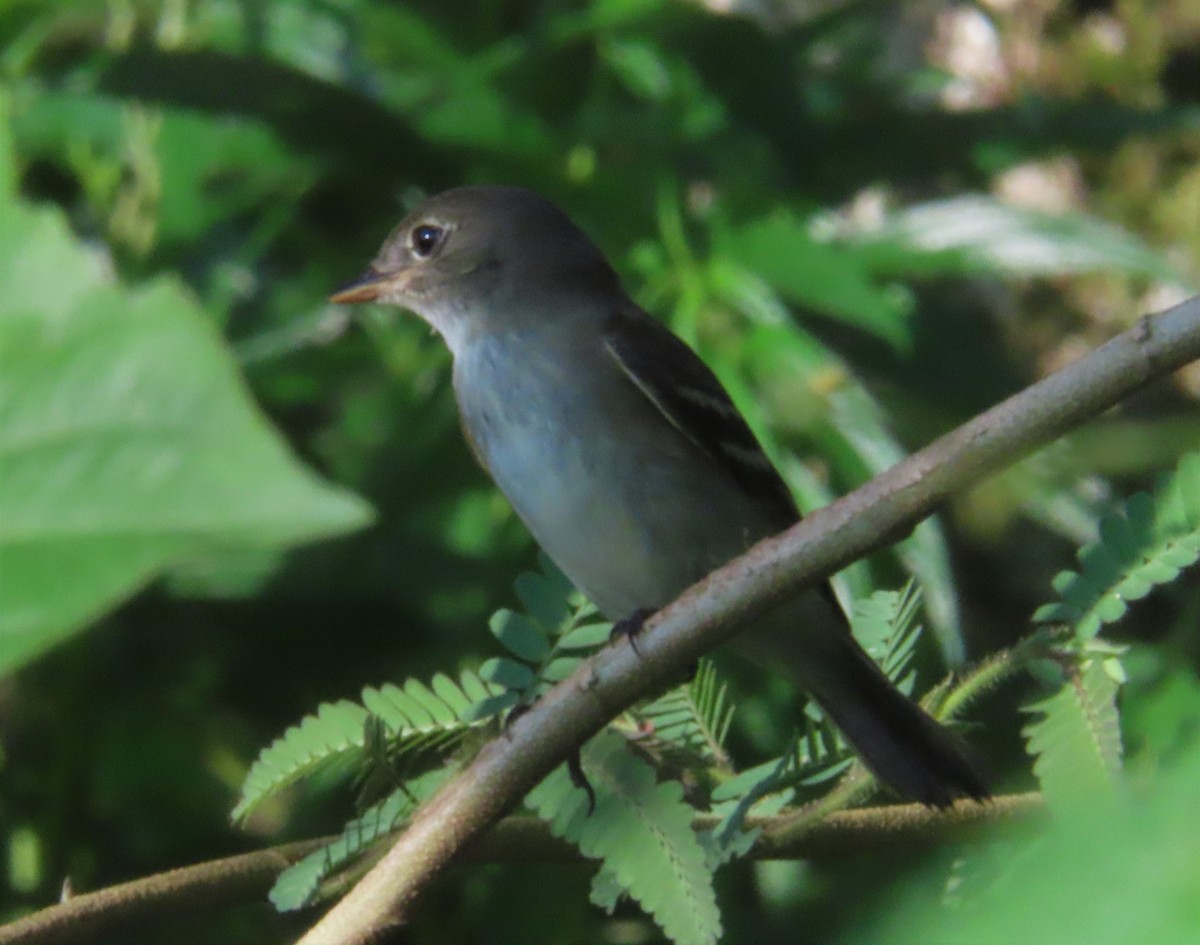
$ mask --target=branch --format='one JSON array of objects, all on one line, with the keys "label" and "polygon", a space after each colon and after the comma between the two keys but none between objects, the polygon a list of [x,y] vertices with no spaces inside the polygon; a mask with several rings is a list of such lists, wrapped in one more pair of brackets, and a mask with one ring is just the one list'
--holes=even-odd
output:
[{"label": "branch", "polygon": [[172,870],[89,893],[73,896],[58,904],[0,927],[0,945],[58,945],[95,939],[116,927],[127,928],[132,921],[160,919],[167,922],[177,922],[181,910],[223,905],[230,901],[263,898],[282,870],[323,845],[325,841],[309,840]]},{"label": "branch", "polygon": [[[744,827],[760,829],[760,835],[745,858],[752,860],[833,860],[871,851],[926,849],[963,841],[996,824],[1021,822],[1044,812],[1044,802],[1038,792],[1000,796],[984,803],[963,800],[946,810],[935,810],[919,804],[892,805],[835,812],[816,822],[799,824],[800,813],[747,818]],[[531,816],[514,816],[501,821],[463,854],[463,862],[486,863],[507,863],[585,860],[576,846],[554,836],[545,822]],[[692,826],[695,831],[715,829],[722,821],[715,814],[693,817]]]},{"label": "branch", "polygon": [[589,658],[572,677],[555,687],[482,750],[470,766],[429,801],[376,867],[302,939],[302,945],[362,945],[403,919],[411,903],[434,875],[520,801],[526,793],[619,711],[666,683],[683,667],[727,640],[750,620],[864,555],[898,539],[935,510],[953,492],[965,489],[1115,404],[1144,385],[1200,357],[1200,297],[1195,297],[1165,312],[1146,317],[1087,356],[980,415],[838,501],[812,513],[782,535],[766,540],[706,578],[652,618],[638,638],[638,652],[620,642]]},{"label": "branch", "polygon": [[[0,927],[0,945],[64,945],[93,940],[117,927],[127,929],[134,923],[157,920],[178,924],[183,911],[261,897],[285,868],[337,838],[330,836],[197,864],[80,895]],[[794,815],[747,819],[746,826],[762,831],[746,858],[753,860],[835,859],[878,849],[922,849],[960,841],[995,823],[1023,821],[1045,809],[1040,794],[1002,795],[988,803],[962,802],[951,809],[938,812],[914,803],[838,812],[816,823],[799,827]],[[545,822],[530,816],[514,816],[501,821],[462,857],[465,863],[583,862],[584,858],[577,847],[553,835]],[[694,830],[714,829],[721,819],[711,814],[694,818]]]}]

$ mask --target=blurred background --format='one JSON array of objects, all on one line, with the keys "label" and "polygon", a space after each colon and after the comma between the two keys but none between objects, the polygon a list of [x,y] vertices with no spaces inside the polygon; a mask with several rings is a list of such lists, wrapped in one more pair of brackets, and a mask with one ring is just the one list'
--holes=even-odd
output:
[{"label": "blurred background", "polygon": [[[3,130],[0,292],[0,440],[94,411],[131,423],[169,405],[182,436],[155,456],[205,470],[194,483],[162,480],[190,515],[172,519],[140,479],[146,457],[100,469],[106,446],[59,480],[26,456],[5,466],[0,575],[9,608],[7,675],[0,677],[0,920],[55,900],[64,875],[83,890],[195,861],[337,829],[350,812],[350,791],[298,790],[237,829],[227,821],[241,779],[259,749],[322,701],[355,697],[362,686],[472,666],[494,652],[486,615],[513,602],[512,578],[535,563],[533,543],[473,462],[456,426],[446,351],[415,318],[327,304],[326,295],[363,268],[402,213],[423,194],[470,182],[521,183],[555,199],[606,251],[634,297],[696,347],[726,383],[807,508],[819,504],[1200,285],[1200,7],[1192,0],[985,0],[979,4],[823,0],[386,3],[375,0],[15,0],[0,6]],[[850,569],[840,580],[856,596],[916,578],[926,598],[925,681],[1026,635],[1030,617],[1113,500],[1150,484],[1200,443],[1200,372],[1195,365],[966,494],[900,545]],[[587,905],[588,867],[456,868],[425,900],[403,941],[657,941],[657,929],[632,908],[608,919]],[[728,942],[833,941],[915,868],[914,859],[882,855],[845,864],[741,864],[720,875]],[[1132,610],[1118,636],[1138,644],[1127,702],[1200,663],[1200,587],[1195,573]],[[732,738],[750,761],[786,741],[787,688],[730,662],[740,706]],[[1029,788],[1014,685],[981,704],[971,736],[1004,790]],[[264,903],[172,930],[175,942],[283,942],[307,920],[276,917]],[[21,544],[54,533],[74,504],[104,506],[103,548]],[[1132,755],[1163,719],[1132,711],[1125,736]],[[127,363],[159,379],[125,402],[118,382]],[[74,341],[70,373],[44,341],[58,332]]]}]

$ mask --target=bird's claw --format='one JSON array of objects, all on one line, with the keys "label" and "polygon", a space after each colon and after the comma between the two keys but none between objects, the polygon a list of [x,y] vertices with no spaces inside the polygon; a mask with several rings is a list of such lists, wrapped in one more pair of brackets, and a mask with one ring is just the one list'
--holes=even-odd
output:
[{"label": "bird's claw", "polygon": [[573,785],[581,789],[586,793],[588,801],[588,817],[594,813],[596,806],[596,794],[585,773],[582,766],[581,755],[577,748],[567,759],[567,769]]},{"label": "bird's claw", "polygon": [[610,636],[610,642],[622,638],[627,638],[636,656],[641,656],[637,644],[637,636],[643,628],[647,619],[654,613],[654,608],[638,608],[628,616],[617,621],[613,626]]}]

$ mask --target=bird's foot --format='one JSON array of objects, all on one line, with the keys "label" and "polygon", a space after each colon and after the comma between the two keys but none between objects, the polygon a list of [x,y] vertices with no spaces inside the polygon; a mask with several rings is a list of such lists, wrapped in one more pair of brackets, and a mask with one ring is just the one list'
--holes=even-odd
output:
[{"label": "bird's foot", "polygon": [[596,805],[596,794],[583,769],[580,752],[577,748],[567,759],[568,772],[573,785],[581,789],[586,793],[588,801],[588,816],[594,813]]},{"label": "bird's foot", "polygon": [[[567,759],[567,768],[572,784],[585,792],[588,800],[588,817],[594,812],[596,805],[596,794],[583,769],[580,751],[576,748]],[[532,703],[519,703],[511,708],[506,714],[501,724],[501,734],[510,738],[510,726],[532,707]]]},{"label": "bird's foot", "polygon": [[511,738],[510,730],[512,725],[523,715],[529,711],[533,704],[529,702],[519,702],[510,709],[505,714],[501,723],[500,732],[506,737]]},{"label": "bird's foot", "polygon": [[640,608],[628,616],[614,623],[610,636],[610,642],[622,638],[627,639],[636,655],[640,656],[637,645],[637,636],[643,628],[647,619],[655,612],[653,608]]}]

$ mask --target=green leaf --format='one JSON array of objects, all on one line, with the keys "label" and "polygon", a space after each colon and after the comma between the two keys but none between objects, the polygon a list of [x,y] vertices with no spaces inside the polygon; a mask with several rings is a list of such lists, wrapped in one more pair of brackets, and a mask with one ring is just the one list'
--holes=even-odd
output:
[{"label": "green leaf", "polygon": [[914,680],[909,671],[913,649],[923,629],[917,621],[921,605],[921,593],[914,580],[910,580],[901,592],[881,590],[864,600],[856,601],[851,619],[854,635],[897,687],[911,696]]},{"label": "green leaf", "polygon": [[387,761],[424,752],[445,750],[489,716],[477,713],[479,703],[497,695],[475,674],[467,670],[457,682],[442,674],[435,675],[431,688],[412,678],[401,687],[389,684],[379,688],[364,688],[361,705],[345,700],[332,704],[322,704],[315,715],[304,718],[261,752],[245,778],[240,799],[231,817],[240,821],[267,798],[330,764],[344,771],[366,760],[371,747],[370,722],[385,733]]},{"label": "green leaf", "polygon": [[705,854],[690,826],[694,812],[683,800],[682,788],[675,780],[657,783],[655,770],[631,752],[620,735],[606,731],[587,744],[581,753],[584,771],[596,794],[596,809],[589,814],[586,794],[573,785],[564,765],[547,777],[528,797],[528,802],[549,825],[553,834],[575,843],[585,856],[603,860],[603,870],[653,917],[670,939],[681,945],[706,945],[719,940],[720,919]]},{"label": "green leaf", "polygon": [[269,899],[278,911],[293,911],[311,905],[317,897],[321,884],[337,870],[354,860],[381,839],[386,837],[407,821],[420,804],[433,795],[456,770],[448,766],[411,780],[346,824],[337,838],[324,847],[308,855],[281,873],[269,893]]},{"label": "green leaf", "polygon": [[858,246],[875,248],[878,259],[887,269],[945,273],[1000,272],[1023,275],[1056,275],[1091,272],[1137,274],[1179,285],[1186,281],[1165,255],[1118,226],[1079,213],[1051,214],[1013,206],[989,196],[966,195],[914,205],[890,215],[881,227],[856,239]]},{"label": "green leaf", "polygon": [[520,691],[512,690],[507,690],[480,700],[472,706],[464,716],[468,721],[481,722],[491,718],[519,704],[522,700],[522,695]]},{"label": "green leaf", "polygon": [[655,45],[645,40],[629,38],[625,39],[612,39],[602,44],[600,50],[607,65],[632,94],[653,102],[664,103],[671,93],[671,79],[669,70],[663,60],[662,51]]},{"label": "green leaf", "polygon": [[529,688],[537,679],[535,672],[528,665],[504,658],[490,658],[484,662],[480,668],[480,674],[483,679],[510,690],[523,691]]},{"label": "green leaf", "polygon": [[1050,807],[1058,809],[1068,808],[1081,800],[1113,795],[1115,777],[1120,773],[1122,754],[1118,714],[1115,701],[1118,684],[1101,659],[1089,659],[1080,667],[1072,667],[1065,684],[1053,695],[1029,706],[1026,710],[1039,716],[1024,729],[1029,753],[1035,757],[1034,772]]},{"label": "green leaf", "polygon": [[[851,484],[862,482],[899,462],[907,454],[891,431],[885,414],[877,401],[830,350],[796,323],[756,324],[750,327],[741,356],[769,404],[774,400],[776,414],[793,419],[817,454],[825,458],[838,472],[838,478]],[[960,665],[964,654],[956,595],[946,542],[940,524],[933,517],[919,524],[908,537],[897,543],[893,551],[907,571],[919,580],[930,626],[948,665]],[[799,489],[802,509],[828,502],[829,496],[809,490]],[[795,465],[785,454],[779,463],[794,489],[798,486]],[[748,394],[735,397],[740,408],[750,416],[761,409]],[[722,381],[736,390],[737,381],[722,373]]]},{"label": "green leaf", "polygon": [[0,206],[0,459],[0,674],[10,670],[71,635],[172,566],[223,548],[275,548],[356,529],[370,519],[363,501],[322,482],[299,463],[249,399],[234,362],[202,313],[178,284],[164,279],[134,291],[104,283],[102,260],[73,241],[59,214],[9,204]]},{"label": "green leaf", "polygon": [[793,799],[797,787],[808,787],[825,783],[842,774],[853,761],[854,756],[829,720],[808,718],[803,731],[799,733],[788,750],[780,756],[741,772],[717,785],[712,792],[712,811],[722,817],[722,822],[711,832],[719,847],[727,850],[731,844],[738,844],[745,818],[752,813],[773,814]]},{"label": "green leaf", "polygon": [[541,563],[548,573],[522,572],[514,582],[514,588],[526,613],[538,623],[543,630],[550,634],[556,634],[564,622],[570,617],[572,609],[569,598],[574,590],[572,586],[547,559]]},{"label": "green leaf", "polygon": [[372,38],[373,55],[389,64],[403,63],[403,70],[385,83],[384,100],[395,110],[405,112],[424,138],[446,146],[474,149],[531,160],[553,151],[557,144],[552,128],[539,113],[525,106],[522,99],[504,95],[491,76],[486,57],[474,60],[431,26],[430,21],[416,12],[389,5],[369,5],[363,11],[361,27]]},{"label": "green leaf", "polygon": [[1082,797],[1079,816],[1042,818],[1015,833],[1009,829],[971,855],[984,860],[973,871],[990,873],[986,881],[975,884],[974,895],[951,908],[928,892],[946,879],[942,857],[921,876],[912,877],[906,892],[881,901],[867,920],[838,940],[851,945],[1011,945],[1017,941],[1060,945],[1194,945],[1200,925],[1200,846],[1195,840],[1197,786],[1200,782],[1200,744],[1193,728],[1190,742],[1115,806],[1107,796],[1092,806]]},{"label": "green leaf", "polygon": [[593,878],[589,891],[589,900],[608,915],[612,915],[625,891],[614,874],[602,866]]},{"label": "green leaf", "polygon": [[[407,679],[401,688],[391,683],[377,689],[367,687],[363,692],[363,704],[371,713],[379,718],[395,738],[408,739],[421,734],[438,735],[457,735],[466,714],[477,700],[464,690],[469,686],[483,686],[482,681],[468,670],[457,683],[444,674],[435,674],[432,689],[417,679]],[[491,692],[484,687],[483,692]]]},{"label": "green leaf", "polygon": [[492,615],[489,621],[489,629],[504,648],[526,662],[536,664],[546,657],[550,651],[551,645],[545,634],[526,616],[506,609],[501,609]]},{"label": "green leaf", "polygon": [[[173,184],[162,191],[156,214],[157,238],[162,243],[179,242],[187,244],[200,239],[222,222],[250,209],[263,216],[262,208],[300,196],[309,186],[313,173],[312,158],[287,148],[267,127],[231,115],[221,123],[185,110],[169,108],[159,111],[152,146],[162,177]],[[212,167],[223,168],[219,186],[214,186]]]},{"label": "green leaf", "polygon": [[1182,570],[1200,561],[1200,452],[1185,455],[1174,473],[1161,479],[1153,496],[1140,492],[1101,519],[1099,540],[1079,550],[1080,571],[1061,571],[1052,582],[1061,599],[1038,609],[1033,619],[1041,623],[1070,623],[1079,639],[1092,639],[1104,625],[1121,619],[1127,611],[1127,602],[1142,598],[1157,586],[1174,581]]},{"label": "green leaf", "polygon": [[[70,321],[73,310],[92,293],[113,283],[106,271],[111,264],[105,252],[94,248],[86,249],[75,240],[61,214],[3,200],[0,204],[0,302],[0,339],[15,331],[18,317],[34,323],[24,330],[33,333],[37,326]],[[6,373],[19,367],[15,351],[11,351],[4,362]]]},{"label": "green leaf", "polygon": [[0,205],[6,205],[11,201],[16,191],[15,157],[11,130],[12,110],[11,96],[7,88],[0,89]]},{"label": "green leaf", "polygon": [[[893,551],[907,572],[918,581],[931,629],[940,646],[946,663],[952,667],[961,665],[965,657],[961,631],[958,601],[947,542],[939,520],[933,516],[918,524],[909,535],[896,543]],[[860,476],[865,480],[899,463],[908,454],[895,437],[879,404],[859,382],[843,385],[829,396],[832,409],[830,420],[835,436],[842,439],[862,465]]]},{"label": "green leaf", "polygon": [[[906,348],[910,341],[910,331],[907,323],[913,304],[908,293],[895,287],[879,285],[854,248],[840,246],[816,239],[811,233],[809,224],[784,213],[775,213],[723,234],[720,256],[725,267],[736,263],[765,280],[790,302],[810,308],[853,325],[899,348]],[[718,272],[719,284],[728,284],[734,278],[731,271]]]},{"label": "green leaf", "polygon": [[590,649],[604,645],[610,640],[613,626],[610,622],[584,624],[574,628],[566,633],[556,641],[555,648],[561,650]]},{"label": "green leaf", "polygon": [[298,725],[291,727],[262,752],[251,767],[242,785],[241,796],[231,815],[234,821],[243,820],[265,799],[320,768],[336,764],[347,764],[358,757],[365,743],[365,727],[369,713],[362,706],[346,700],[320,705],[316,714],[305,717]]},{"label": "green leaf", "polygon": [[726,764],[728,760],[722,747],[734,714],[734,707],[727,704],[727,685],[720,680],[712,661],[702,660],[692,679],[685,685],[672,690],[632,713],[655,742],[680,749],[710,764]]},{"label": "green leaf", "polygon": [[457,721],[458,715],[454,708],[443,701],[427,686],[418,679],[408,679],[404,685],[405,695],[426,712],[435,726],[444,726]]},{"label": "green leaf", "polygon": [[7,367],[0,379],[0,552],[6,576],[0,584],[0,672],[9,670],[76,631],[172,565],[217,546],[279,546],[347,531],[368,521],[367,508],[353,496],[324,485],[298,463],[249,402],[230,361],[198,311],[173,285],[162,283],[136,293],[97,287],[63,320],[13,313],[0,321],[0,359]]},{"label": "green leaf", "polygon": [[541,671],[539,675],[543,681],[553,684],[568,678],[579,666],[583,661],[583,657],[558,657],[549,661]]}]

